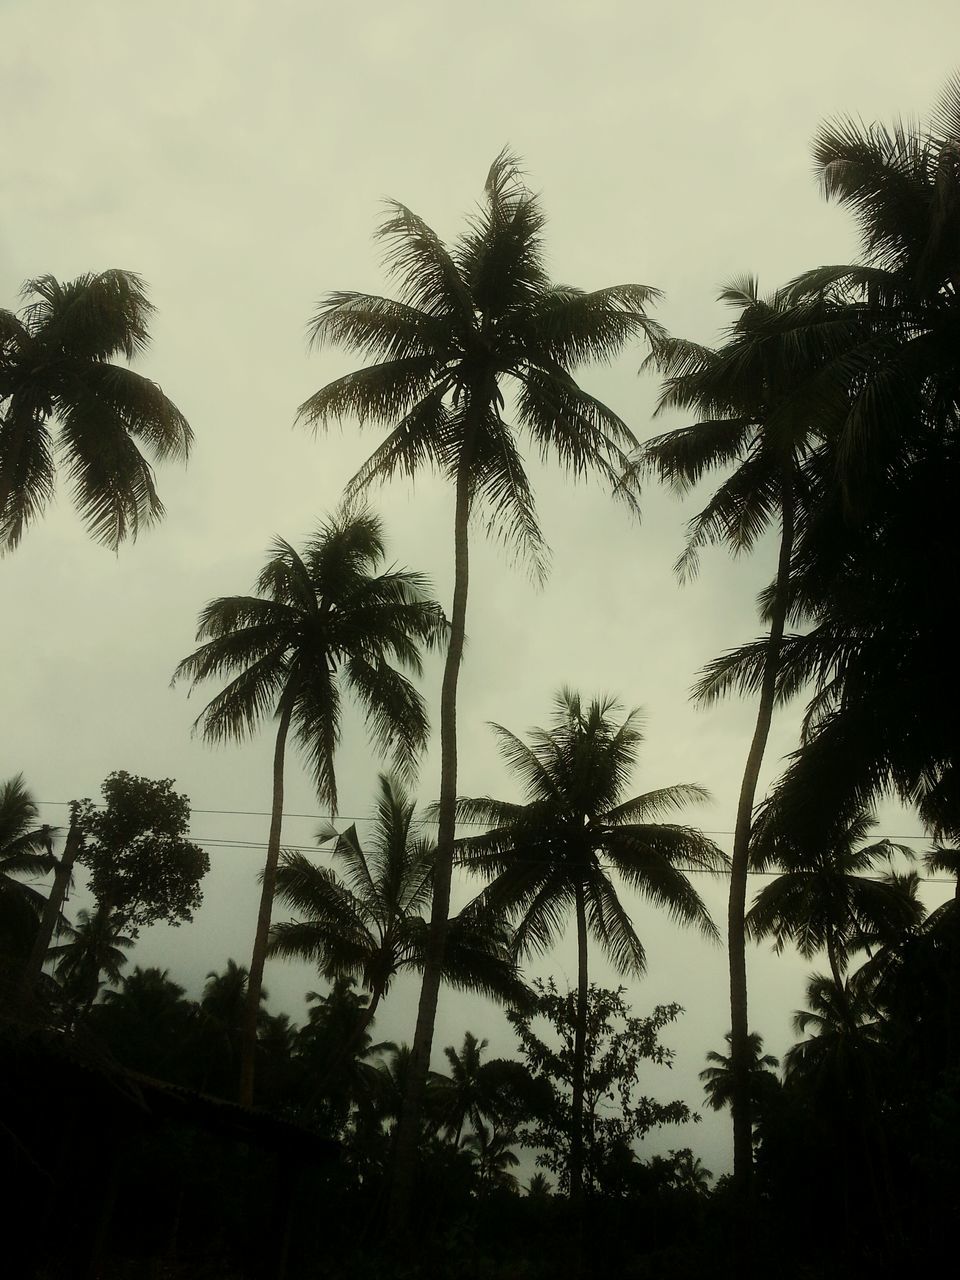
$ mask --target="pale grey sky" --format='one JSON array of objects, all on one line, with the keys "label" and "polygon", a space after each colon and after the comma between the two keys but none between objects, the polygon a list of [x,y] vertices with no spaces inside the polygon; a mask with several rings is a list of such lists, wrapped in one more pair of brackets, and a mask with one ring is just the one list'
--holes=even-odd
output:
[{"label": "pale grey sky", "polygon": [[[152,349],[139,365],[184,409],[197,435],[190,467],[159,473],[168,519],[115,556],[87,541],[66,497],[0,566],[4,619],[0,778],[20,770],[43,801],[93,795],[113,768],[176,780],[198,809],[265,810],[269,802],[270,730],[251,746],[211,751],[189,735],[201,702],[167,686],[174,665],[192,646],[197,611],[210,596],[248,591],[274,534],[299,542],[337,503],[342,486],[377,441],[350,424],[318,441],[291,426],[298,403],[354,362],[348,353],[307,354],[304,328],[316,300],[329,288],[388,289],[371,236],[385,195],[404,200],[449,238],[479,196],[489,163],[506,142],[521,154],[548,213],[548,260],[554,278],[589,288],[629,280],[660,286],[667,298],[654,314],[674,332],[710,342],[725,318],[714,300],[719,283],[750,270],[770,289],[805,268],[856,254],[851,219],[818,197],[808,145],[820,120],[843,112],[874,118],[923,114],[954,67],[960,19],[954,0],[683,3],[453,2],[346,4],[240,0],[0,0],[0,113],[5,133],[0,234],[0,305],[13,306],[25,278],[122,267],[142,273],[158,308]],[[546,720],[554,690],[563,682],[646,708],[649,730],[636,790],[682,780],[706,783],[717,798],[698,818],[708,830],[729,832],[754,709],[735,701],[705,714],[685,700],[692,677],[703,661],[754,633],[753,596],[773,572],[769,546],[742,564],[711,553],[697,582],[680,590],[670,570],[690,511],[651,487],[639,528],[596,487],[571,487],[556,470],[534,467],[543,529],[553,549],[553,575],[541,592],[494,547],[474,539],[467,660],[461,682],[461,792],[508,793],[486,720],[521,730]],[[637,1009],[677,999],[688,1011],[669,1037],[680,1058],[650,1089],[699,1105],[702,1058],[727,1028],[725,956],[637,907],[651,973],[631,994]],[[163,965],[196,993],[207,970],[247,956],[255,917],[257,850],[214,849],[205,905],[193,926],[145,933],[135,959]],[[451,589],[452,495],[428,479],[376,495],[396,560],[429,573],[445,602]],[[751,957],[752,1021],[776,1053],[789,1045],[789,1014],[801,1003],[805,964],[761,949]],[[653,433],[654,379],[637,377],[640,349],[609,368],[583,371],[582,382],[618,410],[641,439]],[[338,774],[344,815],[368,812],[377,765],[350,715]],[[437,1050],[470,1028],[509,1052],[510,1030],[492,1005],[443,996]],[[709,1119],[696,1130],[665,1131],[650,1148],[692,1144],[716,1172],[729,1162],[727,1119]],[[198,837],[264,841],[266,817],[195,814]],[[317,980],[304,968],[270,965],[271,1006],[302,1016],[302,993]],[[413,985],[399,985],[377,1025],[383,1036],[411,1037]],[[768,753],[767,780],[796,743],[799,707],[778,716]],[[290,813],[316,812],[308,780],[291,758],[287,792]],[[918,832],[917,819],[890,806],[883,814],[885,833]],[[569,946],[536,967],[565,979],[575,963]],[[437,788],[437,751],[423,763],[421,795],[430,800]],[[314,823],[289,819],[285,839],[308,843]],[[704,892],[722,921],[725,888],[708,883]],[[432,664],[424,690],[436,708],[440,666]]]}]

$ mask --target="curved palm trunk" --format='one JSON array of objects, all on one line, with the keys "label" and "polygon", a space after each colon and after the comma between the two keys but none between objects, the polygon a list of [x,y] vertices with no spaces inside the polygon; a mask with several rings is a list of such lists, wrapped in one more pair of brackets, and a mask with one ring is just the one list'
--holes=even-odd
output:
[{"label": "curved palm trunk", "polygon": [[258,918],[247,988],[240,1042],[240,1076],[238,1100],[244,1106],[253,1106],[257,1030],[262,984],[280,849],[284,787],[283,773],[286,740],[293,709],[293,699],[291,696],[281,711],[274,755],[272,812]]},{"label": "curved palm trunk", "polygon": [[756,726],[747,759],[739,797],[731,863],[728,909],[728,946],[731,1016],[732,1107],[734,1138],[734,1181],[738,1190],[745,1194],[751,1186],[753,1165],[752,1134],[753,1122],[751,1089],[746,966],[745,905],[752,819],[760,771],[772,720],[781,647],[789,605],[790,565],[794,536],[794,496],[790,476],[785,476],[782,490],[782,529],[775,594],[763,671]]},{"label": "curved palm trunk", "polygon": [[56,866],[54,881],[44,907],[37,933],[23,972],[20,999],[24,1008],[28,1008],[33,998],[63,905],[69,886],[75,861],[82,847],[83,841],[76,804],[71,806],[71,818],[63,852]]},{"label": "curved palm trunk", "polygon": [[437,851],[435,865],[432,906],[416,1026],[403,1105],[399,1119],[387,1217],[388,1231],[394,1234],[402,1230],[412,1198],[416,1167],[421,1109],[426,1090],[448,921],[454,850],[457,779],[457,736],[456,727],[457,689],[464,644],[469,571],[468,538],[471,450],[465,445],[458,463],[455,510],[455,581],[449,645],[444,668],[440,710],[441,768]]},{"label": "curved palm trunk", "polygon": [[585,1066],[586,1030],[588,1007],[588,972],[587,927],[583,883],[577,882],[575,890],[578,954],[578,985],[573,1067],[572,1120],[570,1148],[570,1200],[573,1205],[580,1206],[583,1198]]}]

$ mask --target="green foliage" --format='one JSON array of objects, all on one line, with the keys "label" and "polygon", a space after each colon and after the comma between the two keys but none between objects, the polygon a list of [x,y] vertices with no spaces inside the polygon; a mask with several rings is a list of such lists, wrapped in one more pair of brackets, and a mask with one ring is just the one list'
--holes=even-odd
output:
[{"label": "green foliage", "polygon": [[[583,1128],[585,1186],[595,1193],[612,1193],[616,1183],[615,1168],[625,1158],[629,1164],[636,1158],[632,1146],[658,1125],[695,1122],[700,1118],[681,1100],[663,1103],[637,1092],[643,1062],[669,1067],[676,1053],[659,1042],[660,1033],[683,1012],[678,1004],[657,1006],[649,1017],[634,1017],[623,998],[624,988],[610,991],[591,984],[587,1001],[585,1097]],[[536,981],[537,1000],[534,1012],[512,1010],[507,1014],[519,1038],[521,1054],[537,1087],[535,1117],[520,1133],[522,1143],[539,1149],[538,1163],[557,1176],[561,1189],[568,1188],[577,1005],[575,992],[561,993],[552,979],[545,983]],[[546,1040],[534,1029],[537,1019],[544,1019],[552,1034]]]},{"label": "green foliage", "polygon": [[162,921],[175,925],[190,921],[202,902],[201,880],[209,869],[209,856],[200,846],[188,840],[190,809],[188,797],[173,790],[173,779],[155,781],[120,771],[111,774],[102,785],[103,806],[86,799],[79,805],[78,818],[85,841],[79,860],[90,870],[90,886],[101,907],[110,909],[125,929],[135,932],[144,926]]}]

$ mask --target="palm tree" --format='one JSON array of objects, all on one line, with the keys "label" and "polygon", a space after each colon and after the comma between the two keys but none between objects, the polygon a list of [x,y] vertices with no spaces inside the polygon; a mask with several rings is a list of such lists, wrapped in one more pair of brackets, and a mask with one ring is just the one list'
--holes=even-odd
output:
[{"label": "palm tree", "polygon": [[481,1186],[485,1190],[503,1189],[513,1191],[519,1186],[517,1177],[510,1171],[519,1165],[519,1159],[511,1148],[517,1141],[517,1135],[508,1131],[498,1131],[494,1126],[478,1121],[473,1132],[464,1139],[464,1146],[474,1152]]},{"label": "palm tree", "polygon": [[[156,383],[112,360],[119,355],[130,361],[146,349],[152,309],[142,279],[129,271],[111,270],[62,283],[48,275],[27,281],[21,294],[27,304],[19,315],[0,309],[0,551],[14,549],[28,524],[41,515],[54,495],[59,456],[73,489],[74,501],[92,537],[114,550],[125,537],[135,538],[141,527],[160,519],[165,511],[155,488],[153,468],[141,451],[143,446],[159,461],[187,458],[193,435],[187,421]],[[59,425],[55,439],[51,431],[53,420]]]},{"label": "palm tree", "polygon": [[956,333],[960,304],[960,80],[953,78],[929,126],[885,126],[841,118],[821,127],[814,153],[824,194],[854,212],[861,234],[862,262],[808,271],[790,286],[791,298],[808,300],[832,293],[852,324],[824,374],[842,393],[826,441],[816,482],[820,512],[800,540],[794,566],[795,596],[808,634],[795,638],[788,677],[794,684],[817,677],[804,743],[776,793],[783,827],[794,827],[812,807],[850,813],[873,804],[891,787],[909,804],[934,798],[946,824],[960,825],[960,788],[954,719],[942,696],[954,679],[952,650],[929,606],[954,572],[953,496],[957,487],[960,369]]},{"label": "palm tree", "polygon": [[90,1010],[88,1025],[91,1032],[105,1043],[117,1060],[127,1068],[174,1082],[196,1087],[202,1083],[198,1073],[197,1033],[199,1025],[197,1005],[185,998],[185,989],[171,980],[167,970],[134,966],[133,971],[125,975],[118,990],[105,990],[102,1000]]},{"label": "palm tree", "polygon": [[784,1073],[787,1084],[794,1084],[801,1080],[810,1085],[849,1097],[854,1088],[850,1081],[860,1081],[863,1049],[875,1044],[880,1028],[870,985],[860,980],[857,974],[840,982],[832,975],[813,974],[808,980],[806,988],[807,1009],[795,1011],[792,1023],[795,1035],[808,1037],[793,1045],[784,1056]]},{"label": "palm tree", "polygon": [[469,1122],[475,1132],[479,1132],[484,1115],[488,1114],[494,1099],[490,1073],[485,1071],[491,1064],[482,1062],[482,1056],[489,1043],[487,1039],[479,1040],[471,1032],[466,1031],[460,1051],[453,1046],[446,1046],[444,1052],[450,1067],[449,1084],[441,1090],[440,1110],[446,1132],[450,1135],[455,1146],[459,1146],[465,1123]]},{"label": "palm tree", "polygon": [[862,510],[878,487],[884,488],[915,447],[917,437],[930,431],[955,437],[960,393],[960,368],[955,339],[960,291],[960,80],[956,75],[947,85],[929,123],[923,127],[898,122],[891,128],[848,117],[831,120],[820,128],[814,143],[814,159],[823,195],[853,212],[860,232],[862,260],[854,265],[825,266],[803,274],[790,286],[791,297],[803,299],[833,290],[860,319],[859,340],[839,352],[831,374],[849,390],[842,426],[832,446],[843,467],[846,500]]},{"label": "palm tree", "polygon": [[410,773],[429,733],[424,703],[408,679],[392,663],[420,674],[422,646],[437,643],[445,627],[439,607],[426,596],[427,583],[422,575],[397,569],[374,573],[386,556],[381,523],[373,514],[342,512],[322,524],[301,554],[280,538],[256,583],[256,595],[220,598],[209,603],[200,615],[197,639],[206,642],[179,664],[172,679],[189,678],[193,684],[214,677],[234,677],[197,718],[206,739],[215,742],[246,738],[272,712],[277,720],[271,821],[258,920],[250,968],[241,1053],[240,1101],[252,1104],[257,1021],[280,847],[285,747],[290,726],[313,774],[319,800],[337,810],[334,756],[340,733],[341,698],[348,691],[363,707],[371,737],[378,750],[393,750],[397,769]]},{"label": "palm tree", "polygon": [[556,697],[554,727],[531,731],[530,746],[502,726],[494,725],[502,756],[525,790],[525,804],[485,798],[457,800],[459,820],[489,824],[491,831],[459,841],[460,858],[469,869],[492,878],[470,909],[515,918],[514,948],[519,956],[546,951],[558,942],[571,907],[575,913],[578,949],[578,982],[574,1047],[570,1169],[571,1199],[580,1200],[583,1187],[583,1122],[586,1025],[588,1002],[588,938],[591,933],[620,973],[640,975],[646,967],[645,949],[614,887],[610,872],[617,872],[629,887],[668,912],[680,923],[696,925],[708,938],[719,938],[706,908],[683,868],[718,870],[727,865],[724,854],[698,830],[656,820],[692,802],[708,800],[708,793],[696,784],[678,784],[627,799],[623,796],[643,736],[638,709],[618,721],[619,704],[607,697],[584,706],[578,694],[565,689]]},{"label": "palm tree", "polygon": [[38,807],[24,781],[21,773],[0,783],[0,933],[2,937],[2,960],[11,963],[22,961],[29,952],[40,921],[45,901],[44,896],[23,878],[45,876],[53,866],[51,843],[54,832],[52,828],[38,822]]},{"label": "palm tree", "polygon": [[541,240],[544,218],[538,198],[525,188],[517,160],[504,150],[489,171],[482,206],[450,250],[414,212],[394,201],[379,233],[400,286],[398,300],[351,292],[330,293],[321,303],[310,327],[314,343],[341,343],[373,361],[321,389],[300,408],[300,420],[319,428],[348,416],[390,428],[388,436],[347,486],[348,495],[360,493],[374,482],[433,468],[455,485],[454,553],[455,577],[450,637],[442,685],[440,715],[441,765],[437,871],[431,923],[431,948],[424,976],[413,1050],[415,1065],[391,1202],[391,1223],[399,1225],[412,1190],[419,1101],[429,1067],[452,875],[457,771],[456,705],[458,677],[464,649],[469,568],[468,528],[471,511],[485,505],[491,529],[529,555],[542,572],[544,547],[515,428],[507,419],[505,389],[514,395],[513,416],[540,456],[555,455],[577,478],[595,470],[631,501],[632,489],[618,478],[634,436],[616,414],[577,385],[571,371],[590,360],[610,360],[634,337],[658,332],[643,310],[657,291],[641,285],[622,285],[591,292],[548,283]]},{"label": "palm tree", "polygon": [[845,989],[843,977],[852,954],[878,946],[888,946],[918,927],[925,910],[916,895],[916,878],[892,876],[877,878],[869,875],[896,852],[912,857],[907,847],[885,840],[866,846],[862,843],[876,823],[874,815],[863,813],[829,833],[814,850],[793,847],[781,838],[765,843],[763,825],[759,830],[758,854],[777,858],[785,870],[757,895],[746,920],[747,932],[756,939],[772,935],[778,953],[788,941],[808,960],[825,949],[839,1002],[843,1002]]},{"label": "palm tree", "polygon": [[[706,1053],[707,1067],[698,1074],[703,1082],[707,1105],[714,1111],[719,1111],[732,1104],[734,1078],[730,1055],[711,1050]],[[763,1102],[777,1082],[776,1072],[779,1066],[779,1060],[775,1055],[763,1053],[763,1038],[759,1033],[751,1032],[749,1036],[751,1093],[752,1109],[755,1116]],[[726,1032],[725,1039],[729,1049],[732,1033]]]},{"label": "palm tree", "polygon": [[123,934],[124,922],[107,907],[99,904],[92,913],[82,908],[78,913],[76,925],[66,927],[67,941],[49,949],[47,956],[56,960],[54,972],[68,998],[81,1016],[93,1005],[102,985],[101,976],[105,977],[107,983],[116,986],[122,979],[121,971],[128,960],[126,953],[134,946],[134,938]]},{"label": "palm tree", "polygon": [[[423,970],[429,942],[424,914],[430,907],[436,851],[434,843],[425,837],[415,815],[415,805],[398,780],[381,773],[376,814],[367,852],[360,843],[355,824],[340,834],[328,823],[319,833],[321,845],[332,841],[336,869],[316,865],[300,853],[285,853],[277,873],[277,894],[301,918],[276,924],[271,933],[270,954],[313,961],[327,980],[357,978],[370,991],[370,1000],[341,1050],[340,1058],[350,1054],[367,1029],[398,972]],[[522,1000],[526,993],[509,952],[509,942],[503,927],[490,920],[477,920],[469,914],[452,921],[444,961],[444,980],[461,989],[479,991],[505,1001]],[[339,1065],[339,1058],[327,1065],[328,1078]]]},{"label": "palm tree", "polygon": [[[247,1000],[249,976],[247,968],[229,957],[223,972],[211,971],[207,973],[199,1004],[202,1028],[205,1041],[203,1052],[205,1063],[204,1088],[231,1094],[236,1092]],[[262,1006],[268,999],[268,992],[261,986],[257,1024],[258,1032],[262,1029],[268,1016]]]},{"label": "palm tree", "polygon": [[[690,524],[686,548],[677,565],[682,577],[696,572],[699,551],[708,543],[727,543],[736,555],[750,550],[775,521],[781,526],[776,577],[765,601],[769,630],[758,660],[740,683],[743,691],[758,694],[757,718],[740,788],[733,843],[728,908],[728,947],[735,1092],[733,1102],[735,1178],[744,1190],[753,1171],[749,1079],[749,1042],[744,921],[751,827],[759,778],[778,691],[777,680],[786,623],[791,609],[791,561],[797,532],[805,525],[806,472],[822,439],[825,419],[838,394],[822,372],[849,337],[849,316],[824,295],[796,301],[781,291],[761,298],[755,278],[747,277],[725,287],[719,298],[739,311],[721,347],[714,349],[674,337],[660,340],[651,358],[666,378],[658,409],[693,411],[700,416],[694,424],[648,440],[632,468],[637,472],[653,471],[681,493],[695,486],[708,471],[736,467]],[[711,701],[731,688],[726,657],[711,665],[695,691],[701,700]]]}]

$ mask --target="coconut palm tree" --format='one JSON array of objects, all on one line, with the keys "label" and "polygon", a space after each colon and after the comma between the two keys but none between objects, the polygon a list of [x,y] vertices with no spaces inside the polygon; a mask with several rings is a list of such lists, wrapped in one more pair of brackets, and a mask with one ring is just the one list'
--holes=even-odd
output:
[{"label": "coconut palm tree", "polygon": [[[744,920],[751,827],[759,778],[777,696],[789,692],[777,682],[786,625],[791,608],[791,563],[796,537],[809,518],[806,475],[843,393],[823,373],[850,340],[850,315],[824,294],[797,300],[780,291],[762,298],[755,279],[748,276],[725,287],[719,298],[738,311],[722,345],[715,349],[674,337],[661,339],[649,361],[666,377],[657,412],[673,408],[699,415],[695,423],[648,440],[632,467],[637,473],[653,472],[680,492],[688,491],[710,471],[734,468],[690,525],[686,548],[677,565],[681,577],[695,575],[700,550],[707,544],[726,543],[736,555],[750,551],[771,527],[780,524],[776,578],[764,602],[769,631],[748,678],[740,681],[742,691],[758,695],[757,718],[742,777],[734,831],[727,919],[733,1058],[736,1085],[733,1103],[735,1178],[744,1190],[752,1173],[752,1122],[750,1118],[749,1041]],[[727,656],[710,665],[695,691],[707,703],[736,686],[728,679]]]},{"label": "coconut palm tree", "polygon": [[490,169],[482,204],[465,233],[448,249],[421,218],[395,201],[379,233],[400,288],[397,300],[347,291],[330,294],[321,302],[310,328],[314,342],[344,345],[369,358],[370,364],[323,387],[300,408],[301,421],[318,428],[347,417],[389,428],[389,434],[348,485],[347,494],[357,494],[375,482],[432,468],[455,484],[453,608],[440,707],[441,765],[437,872],[431,924],[431,948],[425,971],[413,1050],[415,1063],[391,1206],[392,1223],[398,1225],[410,1196],[418,1128],[416,1113],[430,1060],[452,874],[457,767],[456,709],[458,677],[464,649],[469,569],[468,529],[471,512],[484,507],[492,530],[528,554],[539,571],[545,554],[531,489],[517,440],[519,427],[541,457],[556,456],[577,478],[596,471],[629,500],[633,490],[619,478],[634,435],[616,414],[577,385],[572,371],[591,360],[609,361],[633,338],[658,332],[643,310],[658,293],[643,285],[621,285],[590,292],[549,284],[541,245],[544,217],[538,198],[526,189],[517,160],[504,150]]},{"label": "coconut palm tree", "polygon": [[124,921],[107,907],[99,904],[92,913],[84,908],[77,913],[77,924],[66,926],[67,941],[49,949],[47,956],[57,961],[53,970],[67,997],[80,1017],[92,1006],[103,984],[102,979],[114,987],[121,981],[123,968],[128,958],[126,953],[134,947],[135,938],[123,934]]},{"label": "coconut palm tree", "polygon": [[517,1134],[507,1131],[498,1131],[494,1126],[478,1121],[472,1133],[466,1136],[463,1145],[474,1153],[482,1190],[516,1190],[519,1185],[517,1177],[510,1171],[519,1165],[519,1159],[511,1148],[517,1141]]},{"label": "coconut palm tree", "polygon": [[38,808],[20,773],[0,783],[0,934],[3,940],[0,950],[0,962],[15,964],[24,960],[29,952],[43,912],[45,896],[23,878],[45,876],[53,867],[51,844],[55,830],[38,822]]},{"label": "coconut palm tree", "polygon": [[[355,978],[370,992],[370,999],[339,1056],[349,1055],[366,1031],[397,974],[407,971],[422,972],[429,942],[425,914],[431,905],[436,845],[424,835],[415,814],[415,804],[397,779],[381,773],[376,813],[366,851],[361,844],[354,824],[341,834],[329,823],[319,833],[320,844],[332,843],[334,867],[318,866],[301,853],[284,853],[277,875],[277,896],[300,918],[275,924],[271,933],[270,954],[313,961],[327,980]],[[468,914],[452,921],[444,961],[444,980],[459,989],[479,991],[505,1001],[522,1000],[526,993],[511,956],[506,930],[491,919],[479,920]],[[338,1067],[339,1059],[328,1064],[328,1077]]]},{"label": "coconut palm tree", "polygon": [[[719,1111],[732,1104],[734,1078],[730,1055],[711,1050],[706,1053],[707,1067],[699,1073],[699,1079],[703,1081],[707,1104],[713,1111]],[[759,1110],[765,1097],[769,1096],[771,1086],[775,1086],[778,1079],[775,1073],[779,1066],[779,1060],[775,1055],[763,1053],[763,1038],[759,1033],[751,1032],[749,1038],[751,1061],[751,1095],[754,1115]],[[729,1049],[732,1033],[726,1032],[725,1039]]]},{"label": "coconut palm tree", "polygon": [[240,1101],[252,1104],[257,1021],[280,847],[285,751],[290,728],[311,770],[320,802],[336,810],[335,753],[340,734],[341,700],[350,693],[363,709],[372,741],[380,751],[392,750],[396,767],[409,774],[429,734],[423,699],[397,667],[420,674],[422,646],[439,642],[445,626],[439,607],[428,598],[426,578],[407,570],[375,571],[386,556],[381,521],[369,513],[343,511],[322,524],[301,553],[279,538],[256,583],[256,595],[218,598],[201,612],[197,638],[205,642],[177,667],[173,681],[187,677],[193,684],[230,674],[231,680],[197,718],[205,739],[215,742],[246,738],[271,712],[276,718],[272,812],[256,934],[250,968],[241,1055]]},{"label": "coconut palm tree", "polygon": [[501,755],[524,789],[525,803],[487,799],[458,799],[457,814],[461,821],[488,824],[490,831],[458,842],[462,864],[491,881],[469,908],[481,915],[486,911],[515,920],[514,947],[519,956],[545,952],[559,941],[571,908],[575,915],[578,952],[578,980],[574,1047],[570,1173],[571,1198],[579,1201],[583,1187],[583,1124],[586,1024],[589,992],[588,939],[594,937],[620,974],[640,975],[645,969],[646,952],[617,893],[611,873],[616,873],[629,887],[684,924],[697,926],[708,938],[719,938],[705,905],[685,874],[686,867],[716,871],[726,866],[725,855],[698,830],[658,820],[688,804],[709,799],[704,787],[682,783],[626,799],[624,794],[643,737],[638,709],[619,719],[620,705],[609,697],[584,705],[578,694],[564,689],[556,698],[553,727],[531,731],[529,745],[501,725],[492,726],[499,740]]},{"label": "coconut palm tree", "polygon": [[842,1003],[845,991],[843,976],[853,955],[860,951],[892,945],[919,926],[925,910],[916,893],[916,878],[896,876],[876,877],[876,871],[896,853],[912,858],[911,850],[886,839],[867,846],[863,842],[876,824],[875,816],[865,812],[827,833],[815,849],[793,847],[780,837],[765,843],[765,830],[761,824],[757,851],[760,859],[776,857],[784,869],[782,874],[765,886],[757,896],[746,918],[747,934],[758,939],[771,935],[778,953],[790,941],[804,958],[811,959],[822,949],[826,952],[838,1000]]},{"label": "coconut palm tree", "polygon": [[960,297],[960,76],[951,78],[926,126],[898,122],[891,127],[844,116],[823,124],[814,140],[814,161],[824,196],[852,211],[861,239],[861,261],[853,265],[827,266],[804,273],[790,286],[791,297],[803,299],[833,291],[860,317],[859,340],[838,353],[832,374],[849,389],[843,422],[832,447],[843,466],[846,500],[861,510],[870,504],[871,493],[887,485],[896,463],[907,460],[918,437],[931,430],[956,436],[960,406],[960,363],[956,341]]},{"label": "coconut palm tree", "polygon": [[954,571],[953,505],[960,455],[960,361],[956,336],[960,312],[960,80],[953,78],[930,124],[887,127],[842,118],[822,126],[814,146],[823,192],[853,212],[861,234],[861,262],[820,268],[801,277],[788,290],[793,299],[808,300],[832,293],[854,324],[823,375],[843,392],[816,477],[818,516],[799,541],[793,569],[795,599],[807,633],[792,642],[785,680],[817,679],[804,743],[776,792],[783,827],[794,829],[813,808],[852,815],[894,788],[907,803],[933,802],[946,825],[960,825],[960,784],[954,719],[941,694],[953,681],[953,654],[938,617],[928,609]]},{"label": "coconut palm tree", "polygon": [[861,1081],[863,1051],[876,1043],[881,1028],[872,996],[871,985],[860,980],[857,974],[840,982],[832,975],[813,974],[808,980],[806,988],[807,1009],[795,1011],[792,1022],[795,1035],[806,1037],[792,1046],[784,1056],[784,1077],[789,1085],[802,1080],[812,1086],[846,1094],[852,1089],[851,1081]]},{"label": "coconut palm tree", "polygon": [[153,312],[142,279],[129,271],[110,270],[61,283],[49,275],[27,281],[22,291],[25,305],[20,314],[0,309],[0,552],[15,548],[28,525],[43,513],[55,493],[58,458],[73,490],[74,501],[91,536],[112,549],[163,515],[164,509],[155,488],[153,468],[141,448],[159,461],[187,459],[193,435],[187,421],[156,383],[113,360],[119,356],[132,361],[148,345],[148,327]]}]

